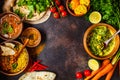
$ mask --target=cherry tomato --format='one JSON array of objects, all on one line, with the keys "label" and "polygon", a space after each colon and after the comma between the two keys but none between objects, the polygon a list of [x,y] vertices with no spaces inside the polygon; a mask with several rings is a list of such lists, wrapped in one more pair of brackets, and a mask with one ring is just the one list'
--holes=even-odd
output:
[{"label": "cherry tomato", "polygon": [[56,8],[56,7],[52,7],[51,6],[50,11],[54,13],[54,11],[55,13],[57,9]]},{"label": "cherry tomato", "polygon": [[59,7],[60,12],[64,11],[64,7],[65,6],[61,5]]},{"label": "cherry tomato", "polygon": [[62,17],[63,17],[67,16],[67,12],[66,11],[62,11],[61,13]]},{"label": "cherry tomato", "polygon": [[62,3],[61,2],[60,0],[55,0],[56,5],[58,6]]},{"label": "cherry tomato", "polygon": [[91,71],[89,70],[84,70],[84,76],[86,76],[86,77],[90,75],[91,75]]},{"label": "cherry tomato", "polygon": [[76,72],[76,78],[79,79],[83,77],[81,72]]},{"label": "cherry tomato", "polygon": [[57,18],[61,17],[60,16],[58,12],[54,12],[56,13],[53,13],[53,17],[57,19]]}]

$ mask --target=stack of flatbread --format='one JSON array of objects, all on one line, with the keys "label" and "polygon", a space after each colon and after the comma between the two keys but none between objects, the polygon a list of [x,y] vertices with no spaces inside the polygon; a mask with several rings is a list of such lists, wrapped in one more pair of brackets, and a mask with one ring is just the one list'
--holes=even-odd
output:
[{"label": "stack of flatbread", "polygon": [[55,80],[56,74],[52,72],[44,71],[40,71],[38,72],[28,72],[26,73],[17,80]]}]

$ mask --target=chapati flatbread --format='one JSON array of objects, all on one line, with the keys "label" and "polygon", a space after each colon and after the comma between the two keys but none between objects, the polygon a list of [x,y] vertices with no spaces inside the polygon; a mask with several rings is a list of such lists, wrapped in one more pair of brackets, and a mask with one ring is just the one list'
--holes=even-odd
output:
[{"label": "chapati flatbread", "polygon": [[26,73],[17,80],[55,80],[56,74],[52,72],[45,71],[41,71],[39,72],[28,72]]}]

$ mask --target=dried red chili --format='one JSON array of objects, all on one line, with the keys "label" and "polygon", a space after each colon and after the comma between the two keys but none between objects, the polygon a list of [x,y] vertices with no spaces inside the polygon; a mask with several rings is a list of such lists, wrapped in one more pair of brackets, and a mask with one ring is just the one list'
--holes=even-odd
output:
[{"label": "dried red chili", "polygon": [[48,69],[48,67],[42,64],[39,63],[42,61],[38,60],[35,62],[34,63],[32,67],[31,67],[29,71],[31,72],[37,70],[45,70],[47,67]]}]

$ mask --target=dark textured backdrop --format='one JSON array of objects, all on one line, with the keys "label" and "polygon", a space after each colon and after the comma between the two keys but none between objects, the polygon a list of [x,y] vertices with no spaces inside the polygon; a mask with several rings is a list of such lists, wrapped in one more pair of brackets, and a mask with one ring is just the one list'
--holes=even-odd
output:
[{"label": "dark textured backdrop", "polygon": [[[78,71],[83,71],[86,69],[88,69],[87,62],[90,57],[87,54],[84,49],[83,44],[83,36],[85,31],[91,24],[87,21],[84,19],[84,15],[83,17],[75,17],[68,14],[68,16],[64,18],[58,19],[54,19],[51,14],[50,18],[47,21],[41,24],[34,25],[24,24],[24,27],[28,27],[31,26],[35,27],[40,30],[40,31],[42,34],[42,43],[41,42],[40,47],[42,44],[46,46],[41,50],[37,50],[41,53],[40,54],[36,56],[34,55],[30,56],[33,60],[37,60],[38,59],[42,60],[42,64],[49,66],[48,70],[51,71],[55,72],[57,75],[56,80],[76,80],[75,77],[75,72]],[[20,73],[22,74],[16,76],[10,77],[6,76],[2,74],[0,74],[0,80],[16,80],[24,73]],[[120,80],[120,77],[118,77],[118,68],[117,68],[114,75],[113,76],[111,80]],[[29,54],[34,54],[35,50],[36,49],[32,48],[34,49],[26,48],[31,51],[28,52],[33,52]],[[65,5],[65,0],[61,0],[63,5]],[[1,8],[3,3],[1,0],[0,3],[0,8]],[[104,76],[103,78],[100,80],[104,80]],[[1,13],[2,11],[0,9],[0,11]]]}]

